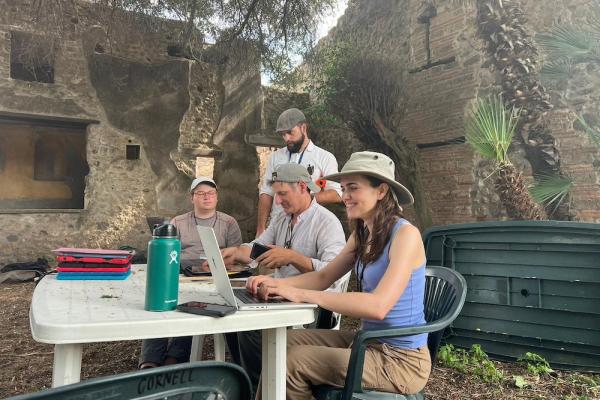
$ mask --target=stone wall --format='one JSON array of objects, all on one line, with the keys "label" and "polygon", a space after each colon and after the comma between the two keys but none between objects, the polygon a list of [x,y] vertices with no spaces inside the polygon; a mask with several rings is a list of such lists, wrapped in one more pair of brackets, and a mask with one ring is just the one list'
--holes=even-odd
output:
[{"label": "stone wall", "polygon": [[[476,155],[464,141],[464,128],[465,116],[476,98],[498,90],[496,72],[491,69],[484,43],[479,36],[474,2],[454,3],[438,1],[433,9],[431,1],[385,0],[351,0],[347,10],[329,36],[328,41],[345,40],[357,46],[382,55],[388,60],[404,66],[407,72],[402,78],[407,95],[406,105],[398,116],[398,132],[418,148],[418,162],[421,184],[430,212],[432,225],[504,219],[506,215],[493,188],[490,163]],[[552,96],[551,100],[557,107],[546,116],[544,121],[555,140],[560,157],[562,170],[575,180],[571,198],[571,210],[576,220],[600,222],[599,153],[583,132],[574,128],[573,104],[579,104],[580,112],[597,115],[600,107],[600,82],[597,78],[597,67],[583,66],[578,78],[567,82],[544,83]],[[555,22],[565,23],[582,21],[591,6],[584,0],[557,2],[550,0],[522,0],[521,4],[533,35],[549,28]],[[527,181],[532,183],[531,168],[522,149],[516,147],[510,154],[511,160],[523,171]],[[345,143],[344,133],[337,137],[337,142]],[[365,148],[353,147],[350,151],[361,150]]]},{"label": "stone wall", "polygon": [[[196,172],[196,149],[225,148],[220,166],[240,157],[247,159],[234,181],[215,166],[215,178],[221,180],[220,207],[235,217],[244,219],[256,197],[256,189],[237,191],[232,185],[257,179],[258,163],[255,148],[243,144],[243,131],[255,131],[260,125],[258,64],[247,63],[244,79],[226,64],[193,61],[168,55],[167,48],[173,39],[167,28],[159,33],[148,31],[131,20],[131,24],[120,26],[118,32],[108,40],[105,32],[97,26],[86,25],[93,6],[81,3],[80,17],[60,42],[56,58],[54,83],[28,82],[10,78],[10,31],[36,32],[23,10],[27,3],[13,0],[0,0],[0,91],[0,111],[14,116],[92,121],[87,128],[87,162],[90,170],[86,178],[85,207],[81,210],[54,210],[0,211],[0,264],[52,256],[49,250],[62,246],[101,247],[113,248],[124,244],[144,249],[150,237],[145,216],[171,217],[190,209],[189,184]],[[140,145],[141,151],[139,160],[126,160],[125,147],[129,144]],[[200,169],[208,174],[207,166],[212,166],[214,162],[203,162]],[[237,109],[226,104],[243,104],[244,113]],[[219,140],[213,140],[217,131]]]}]

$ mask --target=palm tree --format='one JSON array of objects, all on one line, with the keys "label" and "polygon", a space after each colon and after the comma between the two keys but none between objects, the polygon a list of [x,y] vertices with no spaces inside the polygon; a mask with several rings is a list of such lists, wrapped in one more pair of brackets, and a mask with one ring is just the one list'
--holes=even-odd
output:
[{"label": "palm tree", "polygon": [[[577,25],[556,25],[547,32],[537,35],[536,40],[540,45],[545,55],[546,60],[541,71],[543,77],[550,79],[570,78],[576,71],[577,66],[583,64],[595,64],[600,66],[600,3],[596,2],[592,12],[585,23]],[[532,194],[535,199],[547,206],[553,206],[554,211],[560,206],[573,186],[573,182],[569,177],[559,176],[547,176],[535,180],[539,183],[531,189]],[[578,114],[577,119],[582,127],[596,147],[600,149],[600,126],[589,123],[582,115]],[[578,108],[575,104],[571,104],[571,108]]]},{"label": "palm tree", "polygon": [[546,217],[544,210],[533,200],[521,173],[514,167],[508,156],[508,151],[513,139],[519,117],[517,109],[506,110],[500,96],[492,96],[477,101],[465,124],[466,140],[478,154],[487,159],[492,160],[495,164],[494,174],[495,178],[494,186],[507,213],[510,218],[520,220],[540,220]]},{"label": "palm tree", "polygon": [[[536,39],[541,45],[547,59],[542,69],[542,75],[551,78],[569,77],[574,71],[574,67],[579,64],[595,64],[600,66],[600,3],[597,3],[596,7],[587,19],[586,23],[577,26],[571,25],[556,25],[550,31],[537,35]],[[591,125],[579,114],[577,118],[585,131],[596,146],[600,149],[600,127]]]}]

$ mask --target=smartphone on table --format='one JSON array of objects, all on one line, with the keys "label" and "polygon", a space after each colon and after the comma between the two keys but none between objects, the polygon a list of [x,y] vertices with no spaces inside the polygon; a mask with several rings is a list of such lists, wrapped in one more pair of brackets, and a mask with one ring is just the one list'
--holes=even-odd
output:
[{"label": "smartphone on table", "polygon": [[236,308],[232,306],[226,305],[217,304],[194,301],[189,302],[180,304],[177,306],[177,310],[184,312],[196,314],[201,315],[205,315],[217,317],[222,317],[235,312]]},{"label": "smartphone on table", "polygon": [[254,241],[250,255],[251,260],[252,259],[256,259],[257,258],[264,253],[272,249],[270,248]]}]

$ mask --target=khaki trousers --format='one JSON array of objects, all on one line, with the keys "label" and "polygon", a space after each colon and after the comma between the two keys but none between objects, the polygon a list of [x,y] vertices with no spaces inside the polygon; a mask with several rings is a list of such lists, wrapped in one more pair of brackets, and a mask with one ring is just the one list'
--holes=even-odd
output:
[{"label": "khaki trousers", "polygon": [[[351,346],[355,333],[350,331],[320,330],[290,330],[288,334],[287,367],[287,399],[312,399],[311,386],[323,384],[340,387],[344,386],[351,350]],[[363,388],[394,393],[411,394],[417,393],[426,385],[431,369],[431,362],[427,345],[415,350],[401,349],[376,342],[367,346],[362,381]]]}]

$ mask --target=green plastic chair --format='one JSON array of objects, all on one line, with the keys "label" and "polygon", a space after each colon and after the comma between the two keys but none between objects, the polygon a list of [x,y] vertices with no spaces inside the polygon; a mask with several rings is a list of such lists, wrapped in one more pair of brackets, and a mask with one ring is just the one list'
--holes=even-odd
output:
[{"label": "green plastic chair", "polygon": [[52,400],[80,400],[84,399],[97,400],[120,400],[139,399],[150,400],[157,399],[198,400],[202,399],[245,400],[252,400],[252,392],[250,380],[244,370],[236,365],[223,362],[208,361],[179,364],[147,369],[119,375],[92,379],[77,383],[28,394],[13,397],[7,400],[31,400],[35,399]]},{"label": "green plastic chair", "polygon": [[313,388],[313,395],[320,400],[380,399],[413,400],[421,400],[425,398],[424,391],[414,395],[405,395],[385,392],[367,391],[362,389],[362,377],[364,360],[367,343],[376,339],[406,336],[421,333],[429,333],[428,340],[428,347],[433,365],[436,357],[444,330],[459,314],[464,304],[467,290],[466,281],[459,273],[451,269],[434,266],[426,266],[426,282],[424,303],[426,324],[417,326],[378,330],[358,331],[354,339],[344,387],[340,388],[324,385],[320,385]]}]

